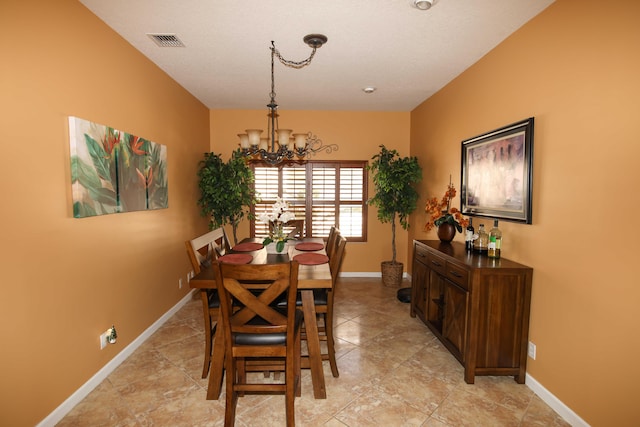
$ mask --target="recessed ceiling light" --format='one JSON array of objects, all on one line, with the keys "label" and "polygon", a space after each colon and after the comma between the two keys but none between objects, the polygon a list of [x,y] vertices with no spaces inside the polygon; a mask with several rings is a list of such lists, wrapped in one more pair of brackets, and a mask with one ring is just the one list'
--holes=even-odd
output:
[{"label": "recessed ceiling light", "polygon": [[377,88],[370,86],[362,89],[363,91],[364,92],[368,94],[375,92]]},{"label": "recessed ceiling light", "polygon": [[415,7],[421,10],[427,10],[431,8],[435,1],[436,0],[414,0],[414,3]]}]

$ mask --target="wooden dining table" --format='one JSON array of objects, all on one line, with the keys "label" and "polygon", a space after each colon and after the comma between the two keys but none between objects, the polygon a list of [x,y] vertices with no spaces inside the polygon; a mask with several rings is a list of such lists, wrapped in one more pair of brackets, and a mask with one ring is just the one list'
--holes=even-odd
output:
[{"label": "wooden dining table", "polygon": [[[313,289],[326,288],[332,288],[332,282],[329,263],[314,265],[306,265],[300,264],[298,278],[298,289],[301,295],[308,350],[308,366],[311,372],[314,396],[317,399],[326,399],[326,392],[322,364],[322,359],[315,306],[314,302]],[[213,348],[213,352],[209,377],[207,395],[207,400],[218,400],[221,390],[224,371],[224,340],[215,338]],[[304,239],[289,241],[282,253],[276,254],[267,253],[266,248],[248,252],[241,252],[252,256],[251,264],[272,264],[289,262],[293,257],[304,252],[296,250],[295,245],[302,242],[323,243],[322,238],[304,238]],[[212,267],[205,267],[190,280],[190,287],[198,289],[216,289],[216,284]],[[260,243],[262,239],[247,238],[240,243]],[[324,248],[314,252],[325,254]],[[220,332],[223,328],[216,328],[216,337]],[[232,248],[231,253],[237,253]]]}]

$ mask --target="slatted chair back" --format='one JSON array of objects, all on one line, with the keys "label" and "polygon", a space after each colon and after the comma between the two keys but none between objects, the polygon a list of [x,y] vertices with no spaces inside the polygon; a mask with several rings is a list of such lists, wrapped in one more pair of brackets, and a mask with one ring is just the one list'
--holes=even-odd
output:
[{"label": "slatted chair back", "polygon": [[193,239],[185,242],[188,256],[195,274],[200,273],[202,265],[210,265],[211,261],[226,253],[230,249],[230,245],[226,233],[222,227],[220,227]]},{"label": "slatted chair back", "polygon": [[[286,236],[290,238],[303,238],[305,234],[304,226],[305,220],[294,219],[296,220],[291,220],[283,224],[283,230]],[[274,224],[271,220],[269,223],[269,230],[273,229]]]},{"label": "slatted chair back", "polygon": [[304,227],[305,221],[297,219],[298,220],[291,220],[285,224],[286,229],[290,229],[288,236],[292,238],[303,238],[305,235],[305,231]]},{"label": "slatted chair back", "polygon": [[346,246],[347,239],[343,236],[338,233],[334,244],[335,248],[332,257],[330,258],[329,265],[331,273],[334,288],[341,268]]},{"label": "slatted chair back", "polygon": [[340,230],[336,227],[332,227],[327,241],[326,248],[326,253],[329,258],[329,259],[333,258],[334,253],[336,252],[337,246],[337,240],[340,235],[341,235]]}]

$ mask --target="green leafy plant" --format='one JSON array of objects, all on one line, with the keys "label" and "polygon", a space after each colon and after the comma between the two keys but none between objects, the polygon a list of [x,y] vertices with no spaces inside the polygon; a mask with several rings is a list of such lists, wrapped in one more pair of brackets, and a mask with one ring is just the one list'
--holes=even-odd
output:
[{"label": "green leafy plant", "polygon": [[391,222],[392,231],[392,263],[396,264],[396,246],[395,242],[396,222],[396,217],[402,228],[406,230],[409,226],[408,217],[416,208],[417,201],[419,197],[418,193],[414,186],[422,180],[422,170],[416,157],[407,157],[401,158],[396,150],[389,150],[382,144],[380,152],[372,157],[373,162],[368,166],[368,170],[372,171],[375,190],[375,195],[368,200],[369,204],[378,208],[377,218],[383,223]]},{"label": "green leafy plant", "polygon": [[225,164],[220,155],[213,153],[204,153],[204,159],[200,163],[200,168],[198,173],[201,196],[198,202],[203,216],[210,216],[210,229],[217,228],[230,223],[232,227],[234,240],[237,244],[237,228],[240,222],[245,216],[250,217],[249,207],[257,201],[252,186],[254,179],[253,173],[241,155],[238,149]]}]

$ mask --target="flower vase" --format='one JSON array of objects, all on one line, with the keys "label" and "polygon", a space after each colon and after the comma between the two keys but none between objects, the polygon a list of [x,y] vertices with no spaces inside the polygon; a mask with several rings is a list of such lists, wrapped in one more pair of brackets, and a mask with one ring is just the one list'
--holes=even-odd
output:
[{"label": "flower vase", "polygon": [[444,223],[439,226],[438,225],[437,234],[439,238],[442,242],[447,243],[451,242],[455,236],[456,232],[456,229],[454,225],[448,223]]},{"label": "flower vase", "polygon": [[287,251],[287,244],[284,245],[282,251],[277,251],[277,242],[272,242],[266,245],[267,253],[270,254],[279,254],[286,253]]}]

